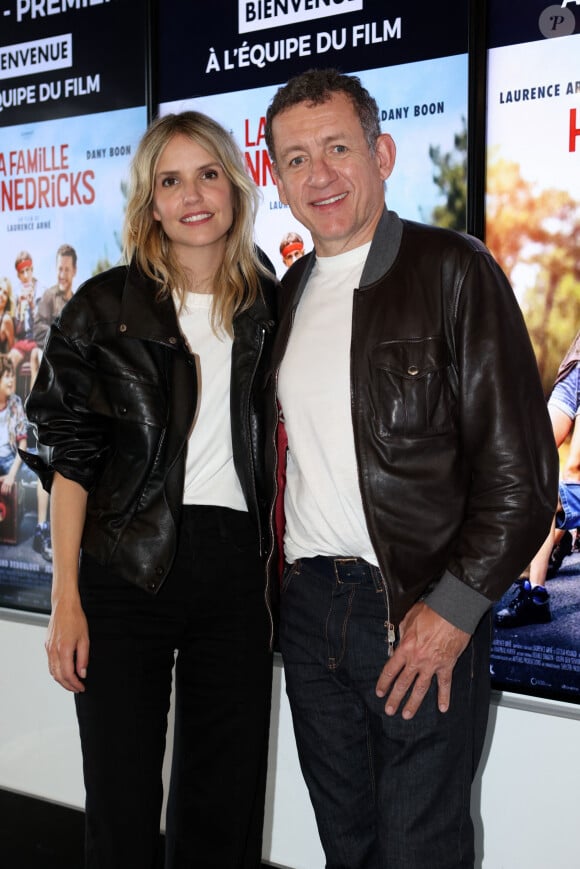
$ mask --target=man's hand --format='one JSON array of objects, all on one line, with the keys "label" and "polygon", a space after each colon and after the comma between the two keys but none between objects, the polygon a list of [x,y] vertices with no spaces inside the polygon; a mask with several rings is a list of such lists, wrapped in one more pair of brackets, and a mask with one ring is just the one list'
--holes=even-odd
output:
[{"label": "man's hand", "polygon": [[403,718],[410,719],[415,715],[430,686],[433,676],[437,677],[438,689],[438,709],[445,713],[449,707],[453,669],[457,660],[469,643],[471,635],[452,625],[423,602],[419,602],[411,608],[399,626],[400,641],[395,652],[385,665],[377,682],[376,691],[378,697],[382,698],[388,695],[385,707],[386,714],[391,716],[396,713],[403,698],[412,687],[411,693],[402,713]]}]

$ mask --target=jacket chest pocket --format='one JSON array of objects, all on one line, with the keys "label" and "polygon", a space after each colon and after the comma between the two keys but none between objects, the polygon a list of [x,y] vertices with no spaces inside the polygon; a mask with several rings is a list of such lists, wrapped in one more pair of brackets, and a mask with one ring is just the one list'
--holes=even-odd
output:
[{"label": "jacket chest pocket", "polygon": [[89,408],[96,416],[105,435],[107,449],[100,468],[96,501],[98,508],[126,517],[133,514],[143,495],[155,465],[159,462],[164,442],[164,410],[165,400],[161,389],[150,382],[122,376],[112,376],[105,374],[94,382],[88,401]]},{"label": "jacket chest pocket", "polygon": [[134,378],[101,374],[100,378],[95,380],[87,402],[90,409],[101,416],[122,422],[143,426],[162,427],[165,423],[165,399],[158,386],[150,382]]},{"label": "jacket chest pocket", "polygon": [[423,437],[449,433],[456,429],[455,416],[456,401],[451,382],[453,375],[451,358],[445,341],[437,336],[421,339],[386,342],[376,345],[372,352],[371,361],[373,372],[372,397],[375,424],[378,435],[383,438],[394,436]]}]

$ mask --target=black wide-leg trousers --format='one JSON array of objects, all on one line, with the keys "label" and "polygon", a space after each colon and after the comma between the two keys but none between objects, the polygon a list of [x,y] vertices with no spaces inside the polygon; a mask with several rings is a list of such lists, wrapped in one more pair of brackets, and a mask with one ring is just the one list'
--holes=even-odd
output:
[{"label": "black wide-leg trousers", "polygon": [[116,577],[87,555],[82,558],[80,584],[82,602],[89,623],[90,655],[85,692],[75,696],[81,737],[86,791],[86,869],[152,869],[157,866],[162,798],[162,771],[173,668],[175,672],[175,720],[172,769],[167,811],[165,869],[256,869],[260,866],[266,773],[272,666],[269,644],[269,621],[264,600],[264,571],[248,514],[219,507],[185,507],[175,564],[156,597]]}]

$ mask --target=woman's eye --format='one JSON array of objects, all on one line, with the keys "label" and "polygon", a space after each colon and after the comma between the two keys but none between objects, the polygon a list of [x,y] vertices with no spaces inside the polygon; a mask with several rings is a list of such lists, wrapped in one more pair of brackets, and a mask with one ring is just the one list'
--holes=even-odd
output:
[{"label": "woman's eye", "polygon": [[174,177],[169,176],[169,177],[164,177],[161,183],[162,187],[169,187],[173,186],[177,183],[177,179]]},{"label": "woman's eye", "polygon": [[218,178],[218,171],[214,169],[210,170],[205,171],[202,177],[205,179],[214,179]]}]

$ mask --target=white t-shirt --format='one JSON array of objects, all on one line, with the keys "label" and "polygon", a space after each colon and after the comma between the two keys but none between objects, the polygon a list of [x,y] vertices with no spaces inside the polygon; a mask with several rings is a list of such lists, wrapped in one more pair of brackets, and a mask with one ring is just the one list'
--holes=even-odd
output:
[{"label": "white t-shirt", "polygon": [[188,443],[183,503],[188,504],[222,506],[242,511],[248,511],[242,489],[234,467],[231,431],[230,398],[231,358],[232,340],[228,334],[222,331],[217,335],[213,332],[210,319],[213,295],[189,293],[184,307],[178,315],[181,330],[196,361],[198,381],[198,404],[196,416]]},{"label": "white t-shirt", "polygon": [[0,413],[0,459],[5,460],[10,458],[14,458],[15,454],[13,449],[11,448],[9,440],[8,415],[8,405]]},{"label": "white t-shirt", "polygon": [[359,486],[351,412],[350,356],[353,292],[358,285],[371,243],[330,258],[318,258],[298,306],[287,349],[279,371],[278,392],[289,443],[285,500],[286,530],[284,547],[286,559],[291,563],[299,558],[320,555],[359,556],[374,564],[378,563],[368,533]]}]

